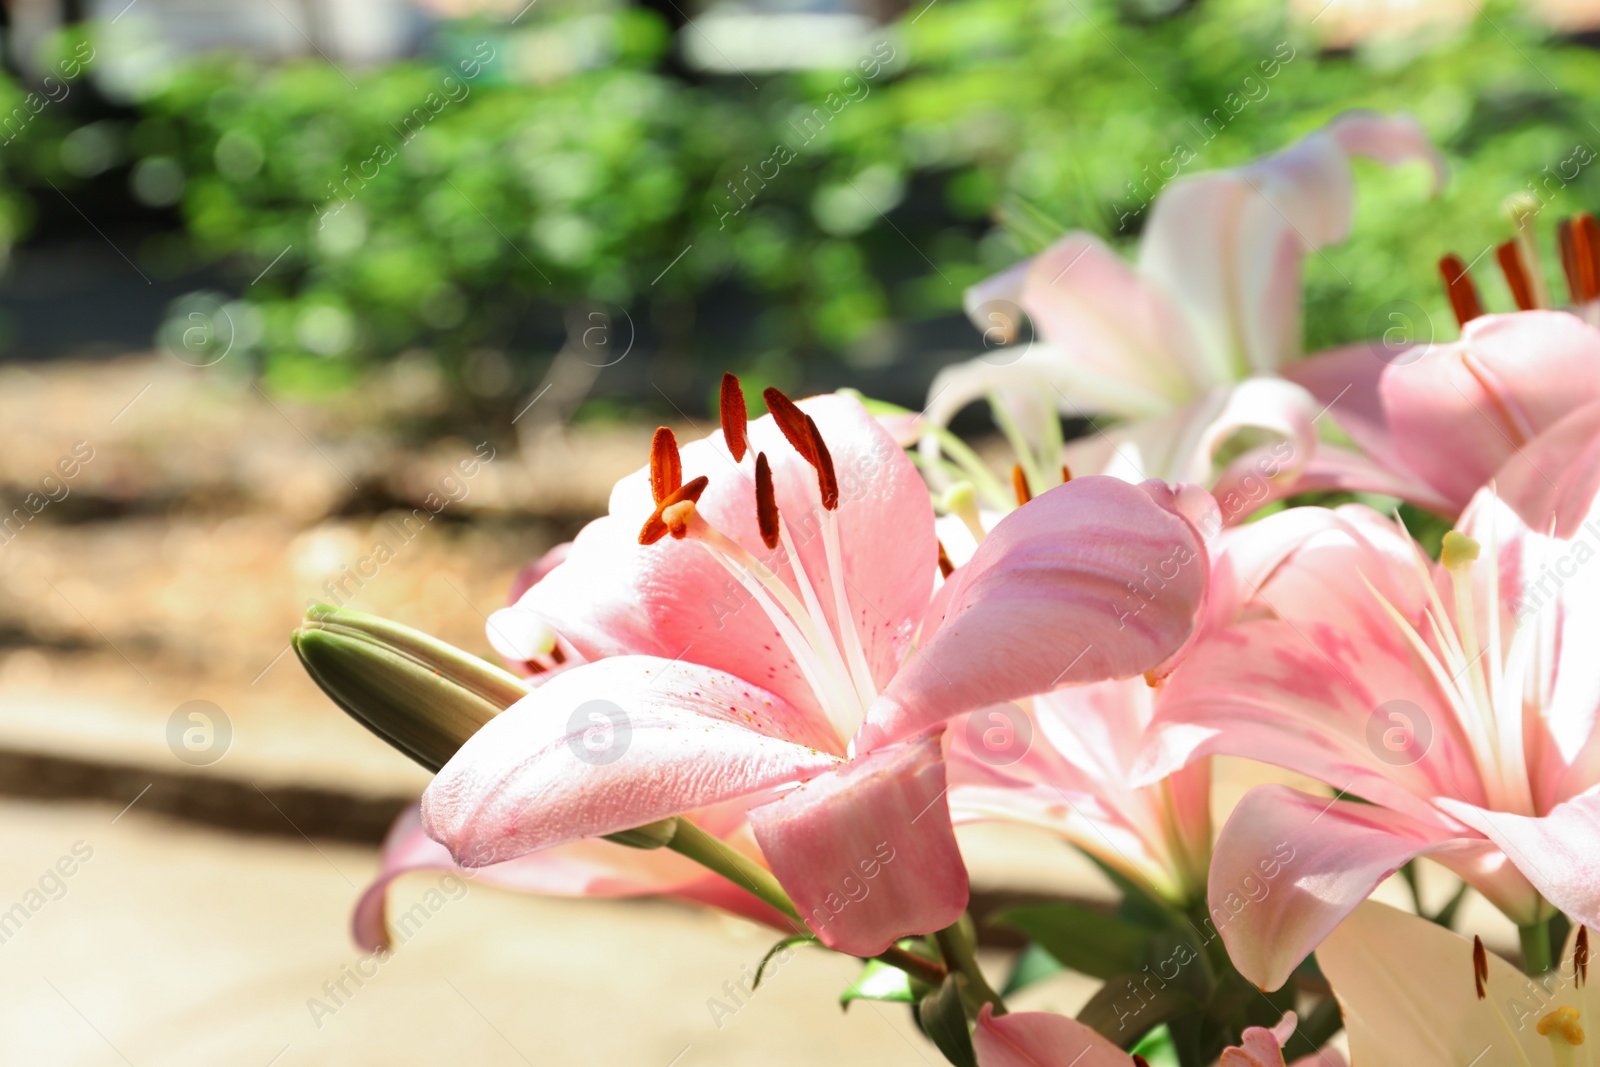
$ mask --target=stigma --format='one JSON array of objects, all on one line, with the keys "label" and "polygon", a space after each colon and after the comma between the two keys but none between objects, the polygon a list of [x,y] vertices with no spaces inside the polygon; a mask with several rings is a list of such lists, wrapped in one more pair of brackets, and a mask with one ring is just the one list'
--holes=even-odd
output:
[{"label": "stigma", "polygon": [[1580,1014],[1577,1008],[1567,1005],[1553,1010],[1541,1018],[1536,1025],[1538,1035],[1550,1038],[1553,1045],[1558,1039],[1573,1047],[1581,1046],[1586,1038],[1580,1022]]}]

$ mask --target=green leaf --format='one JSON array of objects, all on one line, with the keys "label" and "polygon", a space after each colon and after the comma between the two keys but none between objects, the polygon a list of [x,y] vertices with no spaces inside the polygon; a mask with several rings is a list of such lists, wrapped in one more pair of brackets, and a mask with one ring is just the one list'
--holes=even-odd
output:
[{"label": "green leaf", "polygon": [[1114,975],[1138,970],[1144,961],[1146,944],[1151,938],[1152,930],[1124,919],[1075,904],[1054,903],[1007,908],[991,916],[989,921],[1021,931],[1063,965],[1081,973],[1104,979]]},{"label": "green leaf", "polygon": [[1015,992],[1066,970],[1059,961],[1038,943],[1030,941],[1019,954],[1001,992],[1002,997],[1009,997]]},{"label": "green leaf", "polygon": [[807,933],[791,935],[781,939],[772,946],[760,961],[752,985],[752,989],[758,988],[763,978],[765,969],[770,961],[777,955],[785,950],[801,944],[815,944],[817,940],[814,934]]},{"label": "green leaf", "polygon": [[1164,1023],[1149,1031],[1130,1049],[1130,1053],[1142,1056],[1151,1067],[1180,1067],[1179,1055],[1171,1031]]},{"label": "green leaf", "polygon": [[859,999],[908,1003],[915,1003],[927,990],[926,986],[912,978],[900,969],[877,960],[868,960],[856,980],[841,993],[840,1002],[842,1007],[847,1007],[849,1002]]},{"label": "green leaf", "polygon": [[957,1067],[978,1067],[959,986],[960,976],[953,973],[948,975],[937,991],[927,993],[918,1004],[917,1017],[920,1026],[949,1062]]},{"label": "green leaf", "polygon": [[1202,1006],[1193,995],[1178,986],[1160,984],[1160,980],[1146,972],[1120,974],[1107,981],[1078,1014],[1077,1020],[1122,1047],[1127,1049],[1157,1026],[1196,1010]]}]

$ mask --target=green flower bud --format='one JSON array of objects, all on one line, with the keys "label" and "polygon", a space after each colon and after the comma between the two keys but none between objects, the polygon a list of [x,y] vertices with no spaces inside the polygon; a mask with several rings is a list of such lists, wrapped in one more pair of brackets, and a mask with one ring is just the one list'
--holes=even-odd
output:
[{"label": "green flower bud", "polygon": [[514,675],[431,636],[379,617],[318,605],[308,610],[304,624],[291,636],[292,645],[308,673],[339,707],[388,743],[431,771],[438,771],[473,734],[489,720],[527,694],[528,688]]},{"label": "green flower bud", "polygon": [[[308,610],[303,625],[292,634],[291,643],[309,675],[335,703],[369,730],[430,771],[437,772],[480,727],[530,692],[520,679],[482,659],[414,629],[365,613],[319,605]],[[607,836],[608,841],[649,850],[667,845],[677,831],[677,819],[670,818]]]}]

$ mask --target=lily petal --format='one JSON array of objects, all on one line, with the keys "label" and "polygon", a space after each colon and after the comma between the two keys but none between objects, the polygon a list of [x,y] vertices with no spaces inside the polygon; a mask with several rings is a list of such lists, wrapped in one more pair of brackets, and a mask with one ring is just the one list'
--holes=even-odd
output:
[{"label": "lily petal", "polygon": [[[1593,372],[1600,355],[1600,332],[1567,313],[1553,310],[1482,316],[1467,323],[1458,342],[1430,346],[1413,362],[1390,366],[1381,377],[1380,393],[1400,459],[1460,510],[1475,492],[1541,433],[1581,406],[1600,400],[1600,376]],[[1558,465],[1545,473],[1552,478],[1563,469]]]},{"label": "lily petal", "polygon": [[424,794],[422,820],[430,836],[446,845],[461,866],[479,867],[582,838],[604,835],[820,773],[837,761],[789,731],[798,718],[781,698],[733,676],[694,664],[646,657],[613,657],[562,673],[486,724],[441,770]]},{"label": "lily petal", "polygon": [[1525,524],[1537,531],[1551,530],[1557,538],[1575,537],[1583,523],[1592,517],[1595,503],[1600,496],[1600,401],[1575,409],[1513,454],[1493,477],[1501,499],[1516,510]]},{"label": "lily petal", "polygon": [[973,1034],[973,1045],[979,1067],[1132,1067],[1131,1056],[1091,1028],[1068,1017],[1046,1012],[1020,1012],[994,1017],[992,1005],[983,1004]]},{"label": "lily petal", "polygon": [[1478,1060],[1485,1063],[1551,1063],[1551,1046],[1532,1024],[1557,1006],[1576,1004],[1570,982],[1553,982],[1536,991],[1525,975],[1493,953],[1487,953],[1486,1001],[1478,1000],[1474,980],[1474,943],[1441,926],[1374,901],[1358,907],[1320,946],[1317,959],[1341,1006],[1353,1061],[1366,1067],[1458,1067]]},{"label": "lily petal", "polygon": [[1505,852],[1509,859],[1544,897],[1578,923],[1600,927],[1600,795],[1592,793],[1558,804],[1541,818],[1489,810],[1444,796],[1436,802],[1460,821],[1488,837]]},{"label": "lily petal", "polygon": [[[1269,619],[1240,623],[1200,643],[1169,683],[1137,770],[1136,781],[1148,784],[1205,755],[1231,755],[1260,760],[1317,778],[1334,787],[1435,824],[1443,823],[1430,799],[1449,790],[1484,797],[1476,767],[1448,709],[1426,681],[1418,677],[1400,649],[1352,638],[1336,629]],[[1401,729],[1402,748],[1389,747],[1386,730]]]},{"label": "lily petal", "polygon": [[819,939],[833,949],[868,958],[884,951],[900,937],[937,931],[958,921],[968,902],[968,878],[953,832],[946,802],[946,775],[938,736],[927,736],[907,743],[880,749],[843,766],[835,773],[816,777],[780,799],[749,812],[754,834],[775,875]]},{"label": "lily petal", "polygon": [[1444,833],[1376,806],[1314,797],[1283,786],[1271,785],[1253,788],[1237,806],[1218,838],[1209,875],[1208,898],[1212,919],[1240,973],[1265,991],[1281,988],[1297,965],[1381,882],[1410,859],[1450,840]]},{"label": "lily petal", "polygon": [[1306,254],[1347,237],[1353,212],[1351,155],[1366,155],[1391,165],[1421,159],[1434,165],[1436,181],[1442,180],[1442,164],[1420,127],[1408,116],[1353,112],[1341,116],[1282,151],[1239,169],[1178,179],[1166,187],[1150,211],[1140,249],[1139,270],[1179,302],[1205,354],[1214,383],[1230,381],[1251,373],[1270,374],[1300,352],[1301,261]]},{"label": "lily petal", "polygon": [[470,872],[456,865],[447,849],[427,836],[421,825],[419,808],[415,804],[400,815],[383,844],[379,875],[365,888],[352,917],[354,939],[364,950],[377,951],[391,946],[386,893],[391,882],[405,874],[436,870],[463,880],[521,892],[560,897],[628,897],[666,895],[704,903],[787,930],[787,923],[778,911],[673,851],[632,849],[599,840],[578,841]]},{"label": "lily petal", "polygon": [[895,676],[871,709],[857,743],[858,751],[916,734],[962,712],[1072,684],[1134,676],[1157,665],[1180,647],[1192,631],[1204,596],[1208,564],[1204,542],[1185,517],[1155,501],[1145,489],[1108,477],[1084,477],[1052,489],[1002,519],[968,562],[943,586],[923,628],[938,627]]}]

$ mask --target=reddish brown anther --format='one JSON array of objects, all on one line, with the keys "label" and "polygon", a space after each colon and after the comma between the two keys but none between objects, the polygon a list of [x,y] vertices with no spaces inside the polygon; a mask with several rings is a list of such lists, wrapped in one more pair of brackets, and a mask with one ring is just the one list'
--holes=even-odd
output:
[{"label": "reddish brown anther", "polygon": [[839,492],[837,479],[830,453],[815,422],[810,416],[806,416],[806,423],[811,442],[813,457],[811,461],[818,474],[820,495],[824,508],[831,511],[837,509],[839,500]]},{"label": "reddish brown anther", "polygon": [[642,527],[639,536],[639,544],[644,545],[654,544],[669,533],[678,538],[683,537],[686,529],[680,521],[676,521],[668,512],[676,513],[676,506],[685,502],[696,503],[709,483],[707,476],[699,476],[671,493],[658,503],[655,510]]},{"label": "reddish brown anther", "polygon": [[1072,475],[1069,467],[1064,463],[1061,468],[1062,478],[1062,483],[1064,484],[1069,483],[1072,479]]},{"label": "reddish brown anther", "polygon": [[1556,228],[1559,254],[1564,276],[1566,277],[1571,298],[1574,303],[1580,302],[1578,276],[1574,251],[1573,220],[1569,218],[1558,220]]},{"label": "reddish brown anther", "polygon": [[682,485],[682,469],[681,460],[675,436],[670,428],[663,426],[655,431],[651,445],[651,485],[654,502],[659,505]]},{"label": "reddish brown anther", "polygon": [[1501,268],[1519,310],[1531,310],[1538,307],[1531,279],[1526,266],[1522,261],[1519,244],[1515,241],[1507,241],[1497,247],[1496,254]]},{"label": "reddish brown anther", "polygon": [[1148,1061],[1140,1054],[1135,1053],[1131,1055],[1135,1067],[1149,1067]]},{"label": "reddish brown anther", "polygon": [[763,393],[769,412],[789,443],[817,472],[822,503],[826,510],[837,509],[839,497],[838,484],[830,453],[814,420],[778,389],[769,387]]},{"label": "reddish brown anther", "polygon": [[770,465],[764,452],[756,454],[756,503],[758,527],[763,542],[768,549],[775,549],[779,541],[779,512],[777,507]]},{"label": "reddish brown anther", "polygon": [[1573,294],[1574,303],[1584,303],[1600,297],[1600,225],[1590,213],[1581,213],[1573,218],[1572,235],[1572,256],[1578,281],[1578,291]]},{"label": "reddish brown anther", "polygon": [[818,461],[812,444],[811,433],[808,427],[808,417],[784,394],[776,388],[769,387],[763,391],[763,397],[770,413],[789,443],[807,462],[816,467]]},{"label": "reddish brown anther", "polygon": [[552,661],[557,665],[563,664],[566,660],[566,656],[558,644],[553,646],[549,654]]},{"label": "reddish brown anther", "polygon": [[1473,319],[1484,314],[1484,309],[1477,290],[1467,269],[1467,264],[1456,254],[1448,254],[1441,258],[1438,265],[1446,286],[1448,296],[1459,325],[1463,327]]},{"label": "reddish brown anther", "polygon": [[1019,506],[1027,503],[1033,498],[1024,472],[1019,464],[1014,464],[1011,473],[1012,484]]},{"label": "reddish brown anther", "polygon": [[731,373],[725,372],[722,378],[720,393],[720,422],[725,441],[735,461],[741,462],[748,450],[748,414],[745,399],[739,379]]},{"label": "reddish brown anther", "polygon": [[1574,982],[1576,987],[1581,988],[1586,984],[1587,976],[1587,966],[1589,958],[1589,940],[1586,926],[1580,926],[1574,946],[1573,962],[1574,970]]},{"label": "reddish brown anther", "polygon": [[1473,959],[1476,993],[1477,999],[1482,1000],[1486,998],[1486,988],[1485,984],[1488,976],[1487,954],[1480,936],[1474,935]]},{"label": "reddish brown anther", "polygon": [[955,568],[947,553],[942,541],[937,541],[938,553],[938,564],[942,577],[948,578]]}]

